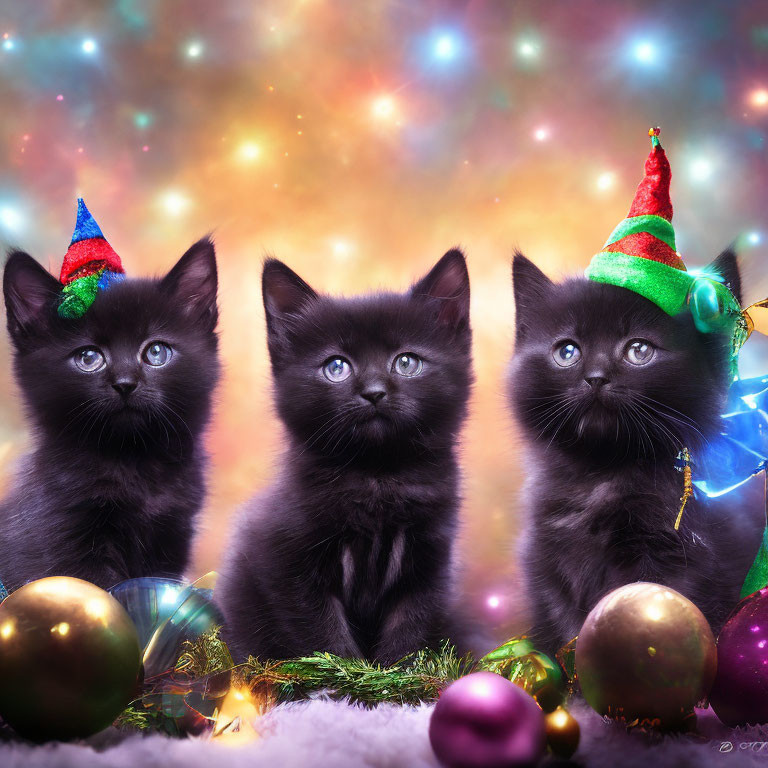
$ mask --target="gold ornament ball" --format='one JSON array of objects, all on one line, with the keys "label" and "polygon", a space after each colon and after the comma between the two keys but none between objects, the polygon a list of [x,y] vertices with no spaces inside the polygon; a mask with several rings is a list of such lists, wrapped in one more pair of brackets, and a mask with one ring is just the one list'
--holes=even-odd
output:
[{"label": "gold ornament ball", "polygon": [[138,636],[134,624],[122,606],[107,592],[88,582],[71,577],[49,577],[32,582],[11,593],[0,605],[0,716],[21,735],[34,741],[61,740],[86,737],[106,728],[136,695],[141,659]]},{"label": "gold ornament ball", "polygon": [[620,587],[606,595],[589,613],[577,640],[575,656],[577,676],[584,698],[598,713],[630,722],[639,720],[665,728],[677,727],[691,713],[696,703],[707,695],[714,681],[717,665],[715,640],[707,620],[692,602],[671,588],[652,583],[638,582]]},{"label": "gold ornament ball", "polygon": [[571,758],[578,748],[580,737],[580,727],[578,721],[563,707],[559,706],[551,712],[545,715],[546,742],[549,749],[555,756],[564,759]]}]

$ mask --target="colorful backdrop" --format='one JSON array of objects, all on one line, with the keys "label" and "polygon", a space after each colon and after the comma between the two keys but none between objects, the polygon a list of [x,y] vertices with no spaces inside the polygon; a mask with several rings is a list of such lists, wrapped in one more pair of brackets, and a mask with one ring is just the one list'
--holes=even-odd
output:
[{"label": "colorful backdrop", "polygon": [[[203,233],[215,233],[221,276],[221,332],[225,374],[209,439],[213,463],[204,534],[196,549],[194,573],[217,566],[233,509],[273,475],[282,436],[272,411],[259,282],[264,254],[282,258],[318,289],[346,294],[383,287],[403,289],[454,244],[466,249],[471,276],[477,384],[463,441],[466,499],[461,547],[465,581],[477,610],[508,626],[518,622],[514,543],[520,524],[516,497],[524,472],[518,438],[505,406],[504,373],[512,348],[514,311],[509,276],[510,252],[517,245],[553,276],[580,272],[627,210],[648,149],[647,127],[658,124],[672,164],[678,246],[689,264],[703,264],[733,239],[739,243],[750,301],[767,295],[768,189],[768,5],[760,2],[576,2],[289,0],[116,0],[7,2],[0,11],[0,240],[27,249],[57,274],[74,224],[75,198],[82,194],[131,275],[162,273]],[[5,336],[0,343],[0,483],[27,442],[19,399],[13,385]],[[760,368],[758,340],[744,352],[746,372]]]}]

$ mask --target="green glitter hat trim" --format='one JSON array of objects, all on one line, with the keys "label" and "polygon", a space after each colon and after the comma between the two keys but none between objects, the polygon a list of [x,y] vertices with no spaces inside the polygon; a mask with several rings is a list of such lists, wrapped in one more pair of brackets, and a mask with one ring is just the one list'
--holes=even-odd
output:
[{"label": "green glitter hat trim", "polygon": [[674,229],[671,223],[662,217],[654,214],[648,214],[625,218],[621,221],[613,231],[603,246],[605,248],[629,235],[641,232],[647,232],[668,245],[671,249],[676,250],[675,235]]},{"label": "green glitter hat trim", "polygon": [[58,308],[58,316],[69,319],[76,319],[82,317],[94,301],[99,290],[99,282],[103,270],[80,278],[62,287],[62,300]]}]

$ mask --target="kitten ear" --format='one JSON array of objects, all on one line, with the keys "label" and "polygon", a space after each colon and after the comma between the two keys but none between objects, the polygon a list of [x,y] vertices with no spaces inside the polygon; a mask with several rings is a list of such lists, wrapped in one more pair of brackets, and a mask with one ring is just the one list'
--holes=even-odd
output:
[{"label": "kitten ear", "polygon": [[469,327],[470,295],[470,282],[464,254],[458,249],[452,249],[445,254],[430,271],[427,275],[412,286],[410,293],[413,297],[423,297],[440,302],[437,317],[438,322],[457,330]]},{"label": "kitten ear", "polygon": [[46,324],[54,299],[59,296],[62,287],[58,280],[54,277],[33,258],[26,253],[19,251],[11,251],[4,269],[3,290],[5,299],[8,330],[14,343],[19,343],[24,335],[41,328]]},{"label": "kitten ear", "polygon": [[305,304],[317,298],[317,293],[300,277],[282,262],[276,259],[270,258],[264,262],[262,281],[263,300],[269,330],[274,330],[276,325],[286,316],[298,313]]},{"label": "kitten ear", "polygon": [[738,259],[733,244],[726,249],[708,266],[706,271],[717,274],[724,282],[731,291],[739,303],[741,303],[741,280]]},{"label": "kitten ear", "polygon": [[210,237],[204,237],[190,247],[169,272],[161,281],[161,289],[169,294],[180,304],[191,319],[201,322],[212,331],[215,327],[218,319],[217,294],[218,280],[214,245]]},{"label": "kitten ear", "polygon": [[515,304],[516,336],[518,340],[522,338],[530,327],[536,322],[540,308],[541,302],[553,285],[552,281],[530,260],[517,250],[514,255],[512,266],[513,288]]}]

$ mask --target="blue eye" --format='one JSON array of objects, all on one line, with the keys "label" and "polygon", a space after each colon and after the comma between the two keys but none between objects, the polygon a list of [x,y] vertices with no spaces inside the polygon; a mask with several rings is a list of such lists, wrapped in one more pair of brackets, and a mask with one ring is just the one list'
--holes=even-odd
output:
[{"label": "blue eye", "polygon": [[84,372],[95,372],[101,369],[105,364],[105,358],[101,351],[95,347],[87,347],[76,352],[73,359],[77,367]]},{"label": "blue eye", "polygon": [[350,363],[345,359],[341,357],[335,357],[326,362],[322,369],[325,376],[330,382],[340,382],[345,380],[351,375],[352,369]]},{"label": "blue eye", "polygon": [[173,354],[171,347],[164,343],[159,341],[153,341],[145,349],[142,356],[143,360],[152,367],[159,367],[163,366],[169,362]]},{"label": "blue eye", "polygon": [[422,359],[413,353],[404,353],[397,356],[393,362],[393,370],[400,375],[407,377],[412,377],[417,375],[421,372],[423,365]]},{"label": "blue eye", "polygon": [[553,359],[560,367],[568,367],[574,365],[581,358],[581,351],[578,345],[570,340],[566,340],[557,345],[553,351]]}]

